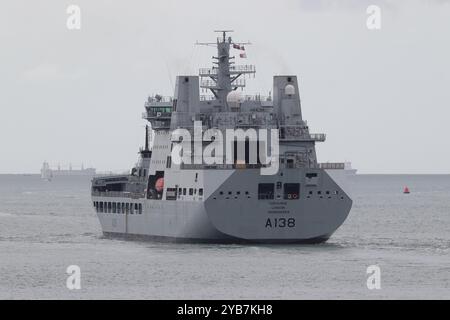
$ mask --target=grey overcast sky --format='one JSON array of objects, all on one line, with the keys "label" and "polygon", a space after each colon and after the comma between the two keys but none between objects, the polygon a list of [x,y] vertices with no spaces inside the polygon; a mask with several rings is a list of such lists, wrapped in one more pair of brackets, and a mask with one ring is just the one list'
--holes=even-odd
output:
[{"label": "grey overcast sky", "polygon": [[[143,144],[145,120],[140,119],[147,94],[157,93],[172,95],[175,75],[180,74],[197,74],[197,67],[210,66],[213,49],[192,45],[197,41],[214,41],[216,35],[211,31],[222,28],[235,29],[234,40],[250,40],[253,44],[247,48],[248,58],[239,62],[257,64],[256,78],[248,80],[247,93],[267,94],[271,89],[273,74],[294,74],[299,75],[303,114],[313,132],[327,133],[327,142],[318,145],[318,157],[320,162],[350,160],[361,173],[450,173],[450,5],[449,1],[403,0],[380,1],[350,0],[297,0],[157,1],[43,0],[39,1],[3,0],[0,6],[0,173],[38,172],[45,159],[53,165],[91,165],[102,171],[128,169],[136,162],[138,148]],[[366,9],[371,3],[381,7],[381,30],[368,30],[366,26]],[[71,3],[81,7],[81,30],[66,29],[67,8]]]}]

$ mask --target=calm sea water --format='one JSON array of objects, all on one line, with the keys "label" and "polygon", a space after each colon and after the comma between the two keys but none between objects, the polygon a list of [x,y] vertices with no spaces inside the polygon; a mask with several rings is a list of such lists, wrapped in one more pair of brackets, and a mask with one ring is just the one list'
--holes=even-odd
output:
[{"label": "calm sea water", "polygon": [[[450,299],[450,175],[358,175],[350,178],[354,202],[349,218],[325,245],[232,245],[174,244],[103,239],[97,218],[91,207],[89,193],[90,181],[86,178],[60,178],[50,182],[42,181],[39,176],[0,175],[0,299],[88,299],[107,298],[194,299],[211,298],[250,299],[361,298],[388,299],[399,298]],[[81,268],[81,290],[66,289],[66,267],[75,264]],[[368,290],[366,283],[367,279],[366,268],[371,265],[378,265],[381,270],[381,290]],[[411,194],[405,196],[401,191],[406,184],[411,190]]]}]

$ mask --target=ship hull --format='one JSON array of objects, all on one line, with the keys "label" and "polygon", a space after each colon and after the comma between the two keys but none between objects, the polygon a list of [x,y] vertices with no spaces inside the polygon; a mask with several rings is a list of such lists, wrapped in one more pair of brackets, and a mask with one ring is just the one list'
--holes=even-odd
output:
[{"label": "ship hull", "polygon": [[103,237],[110,239],[118,239],[134,241],[146,241],[168,243],[188,243],[211,244],[317,244],[326,242],[330,237],[332,235],[323,235],[325,236],[309,239],[267,239],[261,240],[253,239],[253,240],[230,237],[223,237],[206,239],[200,238],[173,237],[169,236],[141,235],[143,234],[131,234],[111,232],[103,232]]},{"label": "ship hull", "polygon": [[[205,176],[205,188],[209,181],[214,181],[214,188],[203,199],[194,201],[135,199],[116,197],[93,197],[93,202],[114,203],[128,203],[132,205],[140,204],[142,208],[141,213],[97,213],[104,234],[109,237],[113,236],[134,239],[149,239],[161,241],[182,242],[225,243],[318,243],[326,241],[345,220],[353,203],[344,190],[323,170],[284,170],[284,176],[261,176],[258,170],[232,170],[226,174],[221,173]],[[281,179],[283,183],[300,182],[301,187],[298,199],[284,199],[283,194],[274,194],[273,199],[259,199],[257,187],[259,183],[276,182]],[[314,185],[309,185],[304,179],[306,171],[319,173],[319,178]]]}]

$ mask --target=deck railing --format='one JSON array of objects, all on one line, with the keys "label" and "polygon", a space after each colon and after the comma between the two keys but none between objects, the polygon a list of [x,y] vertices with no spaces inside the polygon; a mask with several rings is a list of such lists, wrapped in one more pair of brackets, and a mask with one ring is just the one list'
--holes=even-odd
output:
[{"label": "deck railing", "polygon": [[144,193],[136,193],[116,191],[107,191],[103,192],[99,191],[92,191],[91,194],[92,196],[105,197],[111,197],[126,198],[130,198],[135,199],[142,198],[146,197]]}]

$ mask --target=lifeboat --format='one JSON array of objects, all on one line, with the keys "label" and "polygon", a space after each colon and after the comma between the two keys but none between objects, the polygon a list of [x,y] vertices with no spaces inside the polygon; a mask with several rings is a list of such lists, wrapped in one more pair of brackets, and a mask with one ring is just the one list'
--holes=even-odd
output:
[{"label": "lifeboat", "polygon": [[155,184],[155,188],[157,192],[162,192],[164,187],[164,178],[158,178]]}]

